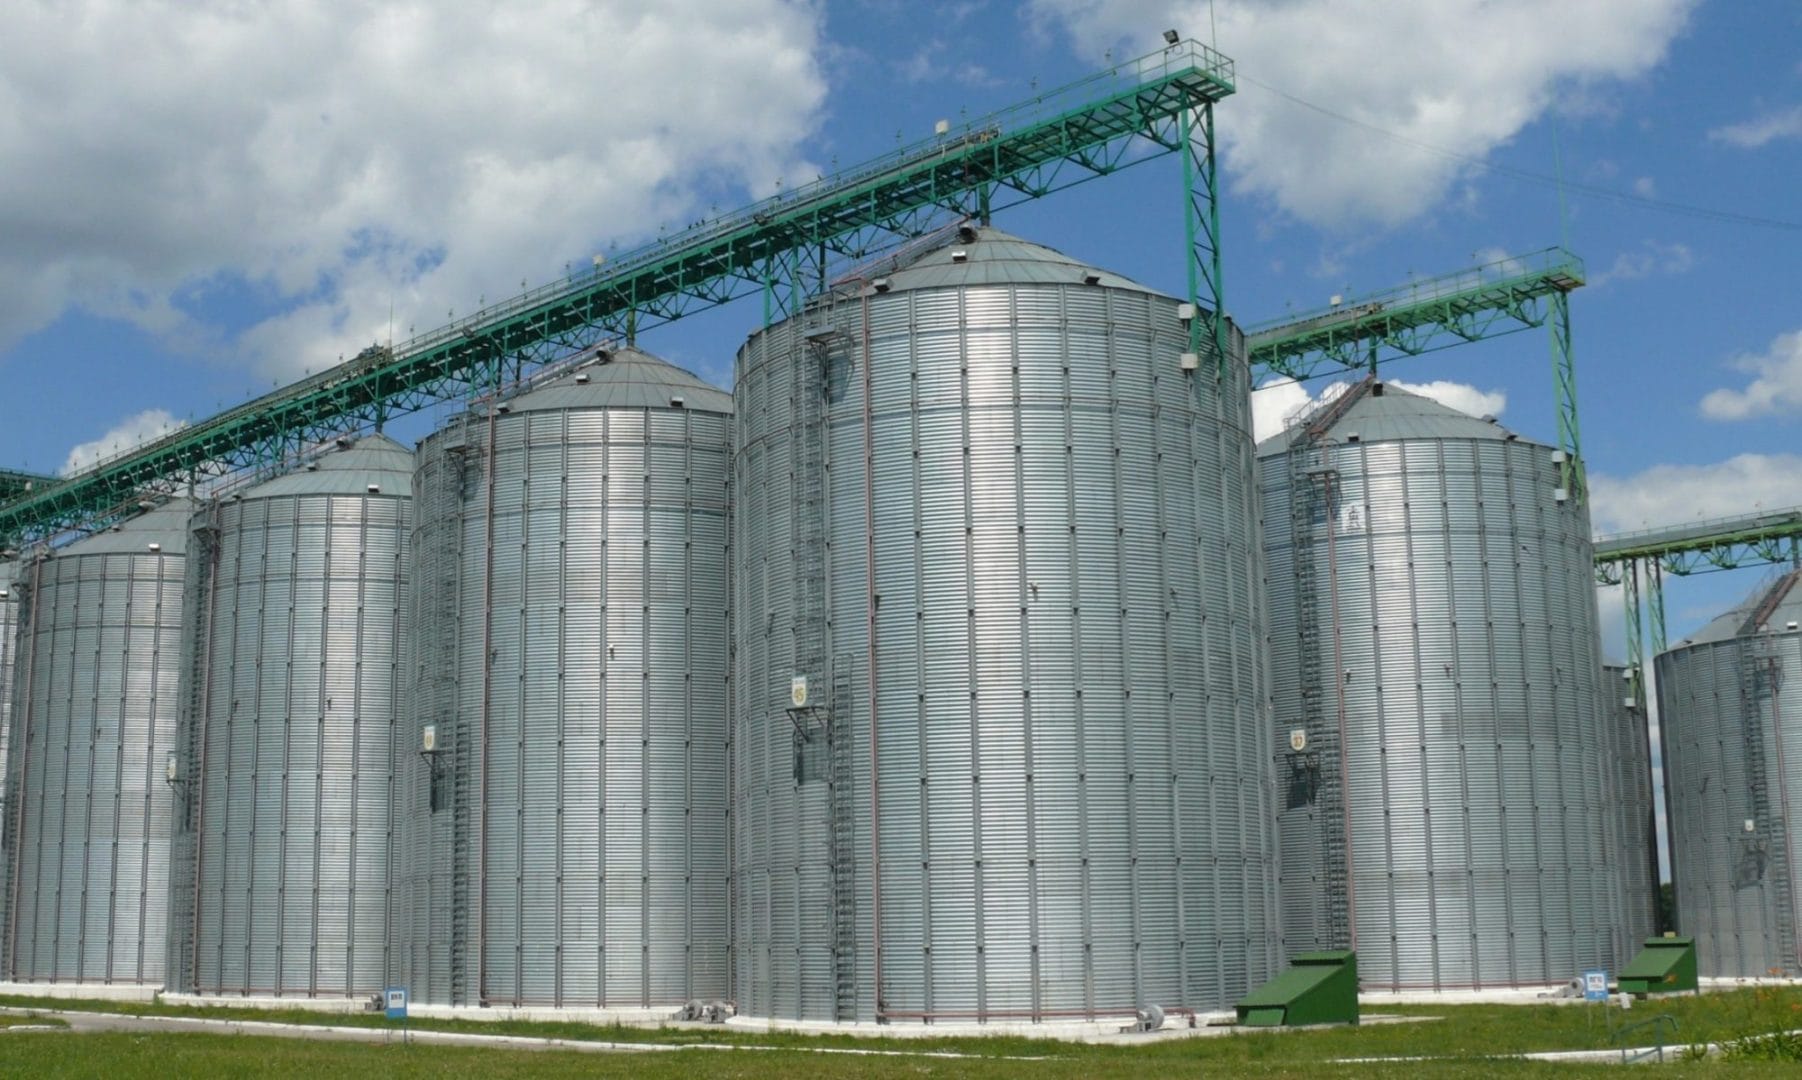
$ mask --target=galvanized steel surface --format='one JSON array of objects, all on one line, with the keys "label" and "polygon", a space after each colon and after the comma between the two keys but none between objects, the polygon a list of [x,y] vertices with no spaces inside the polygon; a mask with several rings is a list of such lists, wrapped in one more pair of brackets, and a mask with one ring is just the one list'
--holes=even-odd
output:
[{"label": "galvanized steel surface", "polygon": [[411,521],[411,452],[376,435],[321,458],[310,467],[216,501],[193,517],[184,642],[184,684],[169,933],[169,985],[183,992],[311,997],[368,996],[386,987],[390,908],[390,807]]},{"label": "galvanized steel surface", "polygon": [[[1802,860],[1802,692],[1802,634],[1784,628],[1802,612],[1802,597],[1791,591],[1791,599],[1751,633],[1717,627],[1655,658],[1671,855],[1679,929],[1696,940],[1700,973],[1712,977],[1802,976],[1802,958],[1797,955],[1799,884],[1795,870]],[[1750,613],[1743,609],[1732,613],[1736,623]]]},{"label": "galvanized steel surface", "polygon": [[[10,891],[7,887],[7,873],[4,860],[10,845],[7,832],[12,816],[6,796],[10,773],[7,761],[10,740],[19,599],[15,581],[21,569],[16,562],[0,561],[0,927],[6,926]],[[4,930],[0,928],[0,941],[4,940]]]},{"label": "galvanized steel surface", "polygon": [[10,770],[13,808],[7,855],[14,908],[9,912],[4,974],[15,980],[154,985],[163,983],[169,860],[170,789],[164,778],[165,754],[172,744],[177,716],[185,529],[193,504],[177,499],[122,526],[75,543],[25,567]]},{"label": "galvanized steel surface", "polygon": [[1633,703],[1633,686],[1624,667],[1605,664],[1601,685],[1609,741],[1607,755],[1613,767],[1616,798],[1616,827],[1619,840],[1617,866],[1620,872],[1623,912],[1616,955],[1629,961],[1646,937],[1654,933],[1657,914],[1659,881],[1654,818],[1655,810],[1649,730],[1645,711]]},{"label": "galvanized steel surface", "polygon": [[[1552,450],[1391,387],[1366,394],[1326,432],[1325,471],[1307,482],[1331,485],[1330,501],[1312,522],[1300,556],[1314,560],[1316,633],[1325,650],[1326,710],[1334,726],[1343,693],[1349,860],[1360,975],[1365,987],[1389,989],[1486,987],[1558,983],[1589,967],[1612,967],[1620,912],[1614,785],[1598,682],[1601,673],[1587,513],[1556,496],[1559,472]],[[1271,660],[1277,728],[1286,733],[1302,716],[1295,538],[1289,503],[1297,494],[1282,439],[1260,448],[1260,471],[1271,609]],[[1284,942],[1289,953],[1331,944],[1323,938],[1320,817],[1307,753],[1293,753],[1285,737],[1273,747],[1287,790],[1282,817]],[[1391,428],[1437,437],[1374,438]]]},{"label": "galvanized steel surface", "polygon": [[[989,229],[753,337],[738,357],[735,463],[734,992],[741,1012],[795,1018],[1049,1017],[1128,1011],[1142,1003],[1219,1008],[1267,978],[1275,960],[1273,806],[1245,359],[1238,333],[1223,376],[1180,369],[1189,334],[1173,300]],[[791,708],[794,676],[808,678],[808,702]]]},{"label": "galvanized steel surface", "polygon": [[[626,349],[454,422],[422,443],[417,461],[412,709],[401,752],[404,880],[411,917],[399,978],[421,1001],[631,1008],[725,997],[727,964],[726,855],[727,490],[731,420],[729,396],[656,359]],[[426,725],[436,732],[436,753],[419,752]]]}]

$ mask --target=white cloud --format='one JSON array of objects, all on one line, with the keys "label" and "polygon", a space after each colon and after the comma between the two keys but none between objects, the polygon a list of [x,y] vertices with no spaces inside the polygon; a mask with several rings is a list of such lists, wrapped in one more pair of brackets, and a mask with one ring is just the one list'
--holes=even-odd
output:
[{"label": "white cloud", "polygon": [[1648,240],[1638,250],[1620,253],[1607,269],[1593,275],[1588,283],[1595,288],[1617,280],[1633,280],[1658,275],[1674,275],[1687,272],[1693,264],[1693,253],[1687,245],[1680,243],[1663,244]]},{"label": "white cloud", "polygon": [[[1315,224],[1351,226],[1367,220],[1391,226],[1429,211],[1472,169],[1469,163],[1428,148],[1480,160],[1555,105],[1603,84],[1638,77],[1656,65],[1683,26],[1695,0],[1512,0],[1506,4],[1487,0],[1290,0],[1284,3],[1218,0],[1213,6],[1219,46],[1237,64],[1239,92],[1222,106],[1220,126],[1227,168],[1237,188],[1270,197],[1281,209]],[[1166,25],[1206,41],[1210,32],[1210,5],[1196,0],[1033,0],[1034,15],[1064,27],[1083,52],[1099,55],[1103,48],[1151,49]],[[1354,123],[1297,105],[1260,83],[1332,111]]]},{"label": "white cloud", "polygon": [[[1279,377],[1254,390],[1251,396],[1254,438],[1260,442],[1284,430],[1312,408],[1342,393],[1351,383],[1337,380],[1322,387],[1318,394],[1312,394],[1301,384],[1292,379]],[[1506,407],[1506,393],[1499,390],[1484,391],[1466,384],[1443,380],[1418,383],[1390,379],[1384,381],[1389,386],[1420,395],[1474,416],[1499,416]]]},{"label": "white cloud", "polygon": [[1734,368],[1754,374],[1754,378],[1743,389],[1717,388],[1703,397],[1699,407],[1703,416],[1715,420],[1737,420],[1802,409],[1802,330],[1778,335],[1764,353],[1736,358],[1731,364]]},{"label": "white cloud", "polygon": [[[817,120],[826,89],[816,61],[823,7],[804,0],[522,0],[502,6],[346,0],[192,0],[186,3],[73,0],[9,5],[0,55],[0,348],[76,307],[133,320],[184,344],[203,343],[260,361],[266,374],[297,375],[386,335],[391,302],[399,333],[438,326],[452,307],[461,313],[558,274],[567,260],[582,266],[612,238],[641,239],[649,223],[692,221],[711,197],[735,204],[743,189],[812,173],[792,156]],[[248,288],[275,316],[234,338],[183,307],[222,288]]]},{"label": "white cloud", "polygon": [[187,426],[187,422],[176,418],[164,409],[149,409],[126,418],[99,438],[76,445],[69,452],[61,472],[67,475],[160,436]]},{"label": "white cloud", "polygon": [[1765,114],[1750,120],[1717,128],[1709,132],[1709,139],[1752,150],[1780,138],[1802,138],[1802,103]]},{"label": "white cloud", "polygon": [[1802,455],[1745,453],[1717,463],[1698,465],[1659,464],[1624,478],[1597,472],[1588,474],[1591,520],[1598,536],[1752,512],[1758,509],[1780,509],[1802,504]]},{"label": "white cloud", "polygon": [[1389,385],[1427,397],[1449,407],[1474,416],[1500,416],[1507,406],[1506,392],[1499,390],[1481,390],[1471,385],[1444,380],[1437,380],[1424,383],[1412,383],[1399,380],[1389,380]]}]

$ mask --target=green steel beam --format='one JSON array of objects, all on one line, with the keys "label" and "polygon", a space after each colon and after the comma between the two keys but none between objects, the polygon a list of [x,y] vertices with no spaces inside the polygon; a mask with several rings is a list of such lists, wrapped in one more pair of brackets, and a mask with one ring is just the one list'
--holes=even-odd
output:
[{"label": "green steel beam", "polygon": [[632,338],[645,329],[759,291],[770,319],[792,312],[832,270],[928,232],[950,215],[987,215],[1179,150],[1198,153],[1188,135],[1195,115],[1201,117],[1202,193],[1211,274],[1192,293],[1209,320],[1220,310],[1211,105],[1234,92],[1233,62],[1206,46],[1186,40],[849,170],[681,232],[393,347],[370,347],[347,363],[208,419],[0,506],[0,545],[101,525],[148,492],[169,491],[200,478],[266,465],[326,439],[489,386],[612,337]]},{"label": "green steel beam", "polygon": [[1379,363],[1546,325],[1554,314],[1552,300],[1585,284],[1583,261],[1563,248],[1553,248],[1414,283],[1296,317],[1290,317],[1253,327],[1247,333],[1252,365],[1300,380],[1340,371],[1367,372]]},{"label": "green steel beam", "polygon": [[1597,540],[1594,555],[1598,578],[1604,584],[1619,583],[1622,566],[1641,562],[1656,564],[1660,575],[1687,576],[1707,572],[1753,566],[1795,563],[1802,540],[1802,507],[1615,535]]}]

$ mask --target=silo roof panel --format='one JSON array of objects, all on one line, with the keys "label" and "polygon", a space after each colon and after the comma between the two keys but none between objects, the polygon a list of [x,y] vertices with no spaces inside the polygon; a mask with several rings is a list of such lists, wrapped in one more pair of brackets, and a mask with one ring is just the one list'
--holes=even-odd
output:
[{"label": "silo roof panel", "polygon": [[887,279],[886,292],[992,284],[1039,284],[1090,285],[1164,295],[1124,276],[1079,261],[1048,247],[1026,241],[992,227],[976,228],[976,239],[967,242],[953,236],[949,242],[919,254],[904,265],[887,273],[872,272],[871,279]]},{"label": "silo roof panel", "polygon": [[311,462],[314,467],[299,469],[242,491],[241,496],[246,499],[312,494],[331,495],[367,495],[370,484],[378,486],[381,494],[404,497],[411,496],[413,454],[403,446],[381,434],[359,438],[351,447],[330,451]]},{"label": "silo roof panel", "polygon": [[[1492,420],[1476,417],[1421,395],[1397,388],[1393,384],[1379,383],[1382,393],[1366,392],[1329,426],[1327,434],[1334,441],[1345,441],[1354,433],[1362,443],[1417,440],[1444,440],[1448,439],[1505,441],[1518,438],[1513,432]],[[1259,457],[1285,453],[1294,434],[1305,420],[1305,415],[1301,421],[1266,440],[1258,446]]]},{"label": "silo roof panel", "polygon": [[160,545],[161,554],[185,555],[190,519],[197,505],[187,498],[176,498],[108,529],[72,543],[56,551],[54,555],[141,554],[148,552],[150,543]]},{"label": "silo roof panel", "polygon": [[1762,584],[1739,604],[1712,620],[1695,633],[1674,644],[1673,649],[1733,640],[1739,638],[1746,621],[1759,611],[1773,593],[1782,590],[1783,594],[1762,620],[1757,630],[1785,633],[1790,622],[1802,623],[1802,570],[1792,570],[1777,578]]},{"label": "silo roof panel", "polygon": [[[509,411],[627,408],[677,408],[726,414],[733,412],[731,395],[685,370],[635,348],[622,348],[584,363],[574,365],[503,401]],[[681,405],[672,404],[679,397]]]}]

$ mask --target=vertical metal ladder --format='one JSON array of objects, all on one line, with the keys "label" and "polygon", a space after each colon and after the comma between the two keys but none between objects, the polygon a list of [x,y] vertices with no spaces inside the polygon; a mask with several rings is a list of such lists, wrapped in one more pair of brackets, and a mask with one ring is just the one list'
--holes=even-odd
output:
[{"label": "vertical metal ladder", "polygon": [[1345,796],[1340,780],[1340,752],[1336,714],[1328,704],[1329,687],[1326,680],[1342,677],[1324,662],[1320,623],[1324,612],[1318,593],[1315,522],[1332,512],[1326,486],[1330,483],[1330,466],[1317,423],[1305,423],[1296,429],[1287,459],[1290,467],[1292,547],[1295,579],[1295,613],[1298,636],[1298,674],[1302,729],[1307,733],[1314,783],[1314,813],[1319,845],[1321,888],[1324,904],[1324,923],[1316,926],[1320,947],[1349,948],[1351,919],[1344,824]]},{"label": "vertical metal ladder", "polygon": [[[481,475],[481,468],[472,468],[483,452],[479,444],[472,443],[472,426],[465,412],[461,436],[446,447],[444,459],[446,474],[438,489],[448,494],[445,506],[432,508],[428,519],[442,522],[442,531],[429,564],[429,580],[433,595],[424,602],[438,607],[433,640],[416,642],[416,648],[436,653],[432,668],[441,672],[460,672],[461,603],[459,582],[464,575],[462,560],[469,481]],[[474,815],[483,811],[471,789],[474,770],[467,761],[457,760],[450,765],[450,882],[447,960],[450,1002],[470,1005],[468,980],[472,872],[470,852],[476,825]],[[470,719],[463,714],[460,689],[455,674],[431,687],[431,711],[441,739],[448,738],[452,755],[469,755],[474,736]],[[431,860],[436,856],[435,821],[426,828],[427,839],[411,857]],[[424,762],[429,772],[436,764],[436,759]]]},{"label": "vertical metal ladder", "polygon": [[839,1020],[856,1020],[856,923],[857,901],[855,892],[856,848],[852,741],[849,730],[849,704],[853,699],[850,661],[840,660],[833,671],[833,709],[829,715],[827,727],[831,765],[829,800],[829,854],[832,870],[835,1007]]},{"label": "vertical metal ladder", "polygon": [[1742,887],[1769,883],[1776,942],[1785,964],[1794,964],[1797,953],[1797,932],[1792,904],[1792,870],[1783,813],[1772,810],[1769,768],[1765,751],[1765,712],[1781,690],[1781,661],[1765,625],[1794,584],[1794,575],[1787,575],[1775,583],[1740,628],[1740,670],[1744,750],[1746,763],[1749,812],[1754,829],[1747,841],[1736,883]]},{"label": "vertical metal ladder", "polygon": [[[828,468],[827,445],[828,370],[834,343],[841,339],[831,292],[816,299],[804,312],[792,351],[795,364],[794,440],[794,673],[807,677],[813,698],[797,716],[803,739],[825,738],[829,761],[826,806],[826,855],[829,868],[835,1011],[839,1019],[855,1019],[857,991],[856,980],[855,809],[851,743],[841,706],[852,699],[849,662],[827,667],[829,625],[826,567],[828,558],[826,489]],[[816,696],[830,689],[825,701]]]}]

